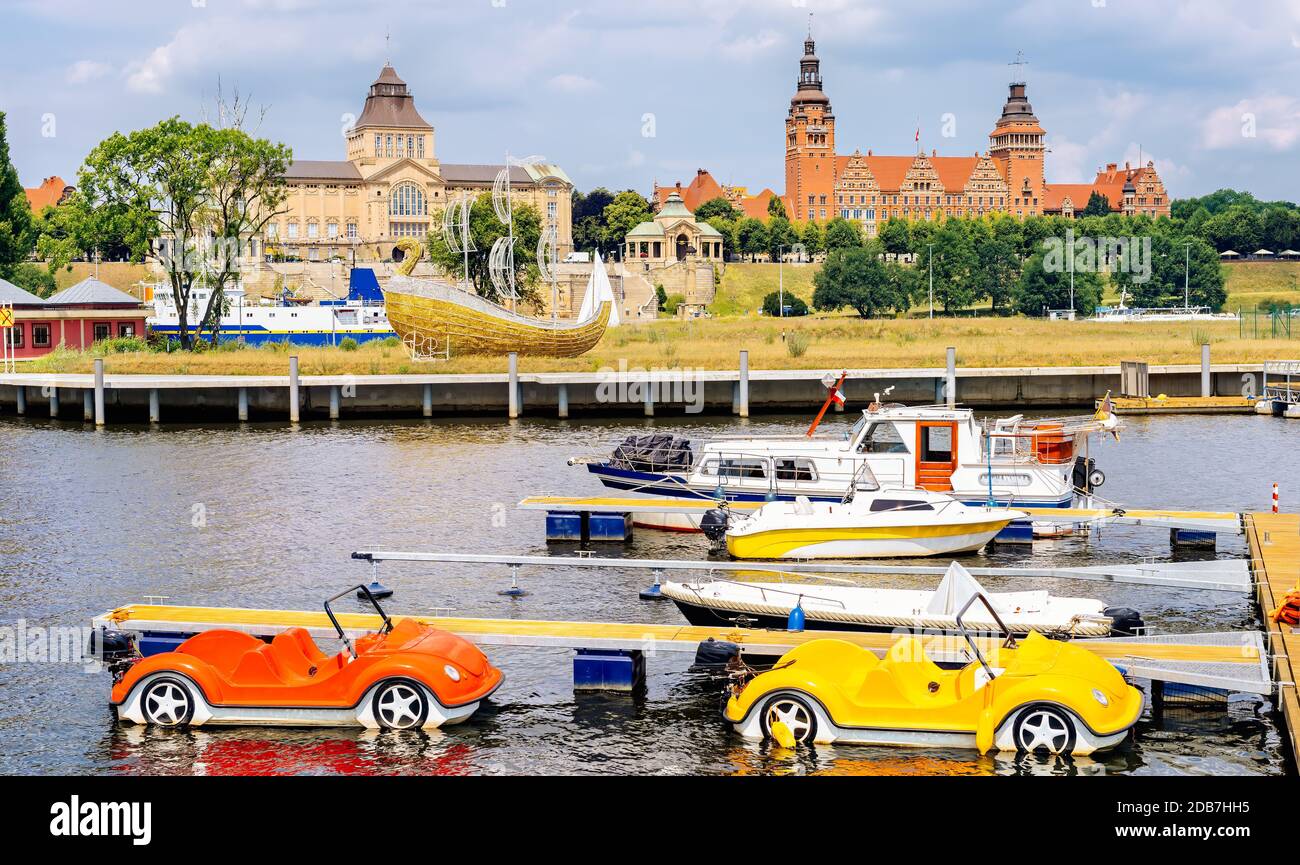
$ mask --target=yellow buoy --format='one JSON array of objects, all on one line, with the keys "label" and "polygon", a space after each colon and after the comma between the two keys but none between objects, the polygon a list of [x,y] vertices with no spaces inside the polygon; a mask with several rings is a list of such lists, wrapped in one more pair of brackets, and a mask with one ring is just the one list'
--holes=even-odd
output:
[{"label": "yellow buoy", "polygon": [[796,740],[793,734],[787,725],[781,721],[775,721],[770,724],[770,733],[772,737],[781,747],[791,749],[796,746]]}]

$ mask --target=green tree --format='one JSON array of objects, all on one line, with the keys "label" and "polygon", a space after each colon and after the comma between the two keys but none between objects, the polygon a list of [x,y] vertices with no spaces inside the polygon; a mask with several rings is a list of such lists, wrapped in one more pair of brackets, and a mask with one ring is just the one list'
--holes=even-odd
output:
[{"label": "green tree", "polygon": [[707,218],[704,222],[715,228],[723,237],[723,256],[724,260],[735,254],[739,254],[739,245],[737,239],[737,222],[720,217],[714,217]]},{"label": "green tree", "polygon": [[[1026,262],[1013,292],[1013,300],[1016,311],[1029,316],[1043,316],[1049,310],[1069,309],[1070,305],[1070,273],[1068,269],[1068,251],[1062,253],[1053,249],[1041,249]],[[1074,275],[1074,309],[1078,312],[1091,313],[1100,303],[1103,287],[1101,277],[1093,270],[1075,270]],[[1062,266],[1061,259],[1066,259],[1067,266]]]},{"label": "green tree", "polygon": [[595,251],[601,246],[605,225],[603,218],[604,208],[614,201],[614,194],[604,187],[597,187],[585,195],[575,189],[572,194],[573,247],[575,251]]},{"label": "green tree", "polygon": [[757,255],[768,252],[768,231],[763,222],[753,218],[744,218],[736,225],[736,235],[740,252],[745,255],[749,255],[753,261]]},{"label": "green tree", "polygon": [[52,272],[46,267],[30,261],[23,261],[12,266],[8,279],[13,284],[42,298],[48,297],[54,293],[57,289],[55,278]]},{"label": "green tree", "polygon": [[[785,317],[807,316],[809,310],[805,301],[790,292],[785,292],[783,298],[786,308]],[[782,301],[781,291],[768,293],[765,297],[762,306],[763,313],[768,316],[781,317],[780,309]]]},{"label": "green tree", "polygon": [[803,246],[805,255],[810,259],[824,250],[824,238],[822,230],[816,221],[810,220],[804,226],[800,235],[800,242]]},{"label": "green tree", "polygon": [[[770,260],[774,262],[778,260],[783,253],[788,254],[799,239],[797,234],[790,222],[782,216],[772,216],[767,223],[767,250]],[[773,201],[779,200],[774,197]]]},{"label": "green tree", "polygon": [[738,221],[744,216],[743,211],[733,205],[724,197],[719,196],[704,202],[697,207],[693,214],[697,221],[708,221],[717,218],[732,222]]},{"label": "green tree", "polygon": [[[127,134],[115,133],[92,149],[79,173],[78,187],[92,213],[102,211],[118,219],[130,246],[158,262],[166,275],[177,304],[181,345],[191,348],[190,320],[211,331],[214,342],[225,302],[224,287],[239,276],[239,261],[250,239],[262,235],[267,223],[284,212],[281,208],[286,196],[284,177],[292,157],[288,146],[252,137],[237,126],[217,129],[205,124],[193,125],[174,117],[149,128]],[[212,290],[204,310],[192,304],[192,289],[199,283]]]},{"label": "green tree", "polygon": [[1103,216],[1109,214],[1111,210],[1109,199],[1104,195],[1094,190],[1090,195],[1086,205],[1081,214],[1083,216]]},{"label": "green tree", "polygon": [[[490,192],[483,192],[470,206],[470,233],[476,252],[469,254],[469,278],[477,294],[495,302],[503,301],[491,279],[488,253],[499,238],[507,236],[509,230],[496,216]],[[521,301],[537,304],[541,299],[538,270],[533,252],[539,242],[541,221],[537,210],[530,204],[515,204],[512,209],[513,235],[515,239],[514,272],[516,291]],[[429,259],[443,270],[461,279],[465,278],[465,257],[463,252],[453,252],[439,231],[428,236]],[[434,224],[441,224],[442,216],[438,214],[431,219]]]},{"label": "green tree", "polygon": [[28,258],[34,248],[33,215],[16,170],[10,160],[5,113],[0,111],[0,278],[6,278],[12,274],[14,266]]},{"label": "green tree", "polygon": [[1225,281],[1221,262],[1214,248],[1208,241],[1190,236],[1170,237],[1159,235],[1151,239],[1149,259],[1145,253],[1139,257],[1146,259],[1145,266],[1138,268],[1117,268],[1111,277],[1116,286],[1126,293],[1130,305],[1142,307],[1183,307],[1185,296],[1192,306],[1207,306],[1218,311],[1226,299]]},{"label": "green tree", "polygon": [[977,236],[976,249],[976,264],[973,276],[974,292],[977,298],[988,298],[995,310],[1003,310],[1010,305],[1013,289],[1020,276],[1021,261],[1014,243],[1010,238],[1000,237],[993,225],[987,227]]},{"label": "green tree", "polygon": [[1204,237],[1221,252],[1232,249],[1243,254],[1251,253],[1260,247],[1262,241],[1261,220],[1257,211],[1245,204],[1235,204],[1210,217],[1204,224]]},{"label": "green tree", "polygon": [[[933,235],[933,273],[934,299],[948,313],[969,307],[980,295],[975,278],[979,267],[979,258],[967,227],[968,220],[947,220]],[[918,263],[923,268],[928,285],[930,263],[928,257]]]},{"label": "green tree", "polygon": [[787,219],[787,212],[782,199],[774,195],[769,200],[767,207],[768,217],[773,218]]},{"label": "green tree", "polygon": [[654,219],[648,200],[633,190],[626,190],[617,194],[602,212],[603,228],[601,239],[607,248],[620,247],[624,244],[626,235],[639,224]]},{"label": "green tree", "polygon": [[1263,212],[1261,222],[1262,245],[1275,252],[1280,252],[1300,246],[1300,212],[1280,206],[1271,206]]},{"label": "green tree", "polygon": [[858,223],[852,223],[841,217],[834,217],[827,223],[824,236],[824,247],[827,252],[842,249],[861,247],[863,239]]},{"label": "green tree", "polygon": [[907,220],[894,217],[887,220],[880,229],[878,237],[883,246],[885,252],[899,255],[907,253],[911,248],[911,233]]},{"label": "green tree", "polygon": [[834,311],[847,307],[853,308],[861,317],[871,317],[890,312],[902,312],[909,308],[912,289],[910,272],[897,262],[886,263],[882,259],[880,244],[874,243],[867,247],[861,246],[833,249],[814,277],[813,307],[822,311]]}]

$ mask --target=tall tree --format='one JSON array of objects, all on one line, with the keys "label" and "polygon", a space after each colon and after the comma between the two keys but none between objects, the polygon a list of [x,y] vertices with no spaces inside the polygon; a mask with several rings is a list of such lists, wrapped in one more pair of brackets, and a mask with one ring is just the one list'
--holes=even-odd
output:
[{"label": "tall tree", "polygon": [[[1041,249],[1027,261],[1013,292],[1013,300],[1016,311],[1029,316],[1043,316],[1050,310],[1061,310],[1070,308],[1070,274],[1068,268],[1053,260],[1051,251]],[[1101,278],[1095,270],[1083,269],[1074,272],[1074,309],[1078,312],[1091,313],[1101,301],[1103,287]]]},{"label": "tall tree", "polygon": [[604,208],[614,201],[614,194],[604,187],[598,187],[584,195],[575,189],[571,196],[572,206],[573,245],[574,251],[592,251],[601,246],[604,228],[603,215]]},{"label": "tall tree", "polygon": [[769,200],[767,207],[767,213],[770,218],[774,218],[787,219],[787,212],[783,200],[778,196],[773,195]]},{"label": "tall tree", "polygon": [[842,249],[858,247],[862,246],[862,236],[861,231],[857,223],[850,222],[842,217],[834,217],[827,223],[824,236],[824,246],[827,252]]},{"label": "tall tree", "polygon": [[[495,302],[502,301],[490,276],[488,254],[498,239],[508,234],[508,229],[496,216],[490,192],[483,192],[470,206],[470,236],[476,251],[469,254],[469,280],[479,295]],[[513,235],[515,239],[514,272],[516,290],[522,302],[537,304],[541,299],[538,269],[533,251],[539,241],[541,221],[539,212],[530,204],[514,204],[512,210]],[[455,275],[459,279],[465,279],[465,257],[462,252],[450,250],[441,232],[431,232],[428,238],[429,259],[444,271]],[[432,219],[433,224],[442,224],[442,215],[437,213]]]},{"label": "tall tree", "polygon": [[632,190],[626,190],[618,193],[610,203],[603,210],[603,224],[602,241],[607,248],[620,247],[624,244],[627,234],[640,223],[652,220],[653,216],[649,202],[638,193]]},{"label": "tall tree", "polygon": [[824,236],[821,228],[816,221],[810,220],[804,225],[800,235],[800,242],[804,249],[804,253],[808,260],[824,250]]},{"label": "tall tree", "polygon": [[749,255],[753,261],[759,255],[768,252],[768,231],[766,225],[758,219],[746,218],[737,223],[736,234],[740,252],[745,255]]},{"label": "tall tree", "polygon": [[902,312],[910,307],[912,271],[895,262],[883,262],[880,244],[873,243],[868,246],[840,248],[831,251],[823,265],[814,276],[813,307],[823,311],[835,311],[847,306],[853,309],[862,317],[871,317],[890,312]]},{"label": "tall tree", "polygon": [[[176,299],[181,346],[191,348],[190,322],[212,329],[214,341],[224,302],[224,287],[236,278],[250,239],[261,236],[268,222],[281,214],[286,194],[284,179],[292,154],[286,145],[252,137],[239,128],[214,128],[205,124],[194,125],[174,117],[149,128],[127,134],[115,133],[92,150],[79,173],[79,189],[91,211],[104,208],[124,221],[131,245],[161,265]],[[192,293],[197,284],[211,289],[207,304],[201,309]]]},{"label": "tall tree", "polygon": [[734,222],[744,217],[743,211],[733,205],[724,197],[719,196],[702,203],[694,210],[694,215],[697,221],[707,221],[718,218]]},{"label": "tall tree", "polygon": [[1110,213],[1111,209],[1109,199],[1104,195],[1094,190],[1090,195],[1086,205],[1081,214],[1083,216],[1104,216]]},{"label": "tall tree", "polygon": [[14,266],[26,260],[33,250],[36,239],[33,230],[33,215],[16,170],[10,160],[5,113],[0,111],[0,278],[7,278],[13,271]]},{"label": "tall tree", "polygon": [[911,248],[911,232],[907,220],[894,217],[886,220],[879,230],[878,237],[882,244],[885,252],[896,255],[906,254]]},{"label": "tall tree", "polygon": [[781,255],[790,253],[793,247],[798,241],[798,235],[789,221],[782,216],[772,216],[767,223],[767,251],[771,261],[777,261]]}]

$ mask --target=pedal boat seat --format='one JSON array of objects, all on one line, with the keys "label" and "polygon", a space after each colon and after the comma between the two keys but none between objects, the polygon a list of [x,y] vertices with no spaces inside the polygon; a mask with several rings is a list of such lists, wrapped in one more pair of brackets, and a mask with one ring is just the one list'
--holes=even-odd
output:
[{"label": "pedal boat seat", "polygon": [[890,649],[883,660],[864,678],[860,692],[864,701],[893,705],[928,706],[951,702],[957,698],[954,674],[943,670],[926,655],[923,642],[916,635],[899,639]]}]

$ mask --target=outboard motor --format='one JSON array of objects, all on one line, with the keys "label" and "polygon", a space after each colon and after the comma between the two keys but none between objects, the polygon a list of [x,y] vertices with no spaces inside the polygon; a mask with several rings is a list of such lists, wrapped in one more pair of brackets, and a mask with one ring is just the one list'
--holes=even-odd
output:
[{"label": "outboard motor", "polygon": [[698,644],[694,662],[691,669],[698,671],[717,671],[726,668],[740,653],[739,645],[731,642],[715,640],[712,637]]},{"label": "outboard motor", "polygon": [[719,551],[725,548],[725,536],[729,526],[729,512],[723,508],[716,508],[708,511],[702,516],[700,526],[701,530],[708,539],[713,550]]},{"label": "outboard motor", "polygon": [[1122,607],[1109,607],[1104,609],[1103,613],[1112,619],[1110,637],[1132,637],[1146,635],[1146,625],[1140,613],[1132,608]]},{"label": "outboard motor", "polygon": [[100,628],[93,631],[89,636],[86,649],[87,656],[103,664],[113,676],[115,681],[119,680],[125,671],[140,657],[131,634],[105,628]]},{"label": "outboard motor", "polygon": [[1071,481],[1074,487],[1087,495],[1105,483],[1105,474],[1096,468],[1094,458],[1078,456],[1074,462]]}]

